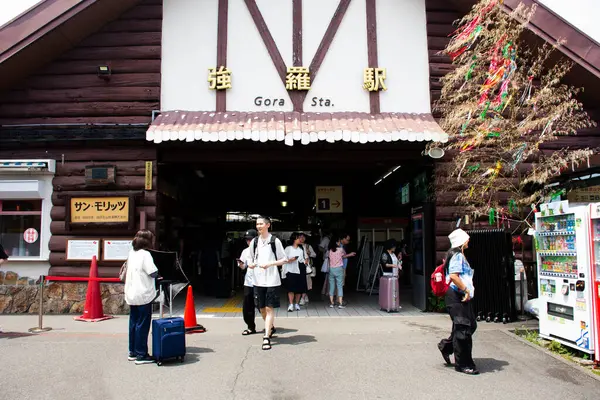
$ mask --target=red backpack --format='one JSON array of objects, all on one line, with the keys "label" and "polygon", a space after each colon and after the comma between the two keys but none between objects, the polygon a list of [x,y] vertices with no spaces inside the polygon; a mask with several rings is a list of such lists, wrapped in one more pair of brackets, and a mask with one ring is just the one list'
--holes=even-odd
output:
[{"label": "red backpack", "polygon": [[435,269],[431,276],[430,281],[432,291],[435,296],[440,297],[444,297],[450,285],[446,283],[445,268],[446,263],[444,262]]}]

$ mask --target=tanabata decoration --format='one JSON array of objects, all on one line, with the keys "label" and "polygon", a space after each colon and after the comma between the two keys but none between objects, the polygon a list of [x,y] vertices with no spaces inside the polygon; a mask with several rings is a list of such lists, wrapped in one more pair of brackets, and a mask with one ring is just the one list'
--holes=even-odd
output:
[{"label": "tanabata decoration", "polygon": [[442,147],[448,156],[437,163],[435,178],[437,191],[454,194],[455,202],[474,218],[486,216],[491,225],[499,218],[524,218],[518,213],[549,194],[548,184],[563,171],[587,161],[595,149],[561,149],[547,155],[539,150],[541,144],[595,125],[583,110],[583,106],[576,98],[581,89],[564,85],[562,81],[572,67],[572,63],[554,56],[555,46],[529,44],[523,34],[537,6],[527,7],[521,5],[511,12],[505,12],[500,0],[482,0],[473,6],[471,12],[461,19],[444,52],[452,58],[455,68],[441,79],[442,87],[440,99],[435,103],[434,109],[441,114],[440,125],[451,137]]}]

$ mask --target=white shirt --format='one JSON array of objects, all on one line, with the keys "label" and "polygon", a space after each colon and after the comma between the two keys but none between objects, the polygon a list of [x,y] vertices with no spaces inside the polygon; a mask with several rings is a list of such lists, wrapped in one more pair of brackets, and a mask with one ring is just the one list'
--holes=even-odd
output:
[{"label": "white shirt", "polygon": [[[392,272],[384,272],[383,275],[385,276],[389,276],[398,277],[399,275],[399,268],[392,268]],[[391,261],[392,261],[391,264],[394,265],[400,265],[401,263],[398,259],[396,255],[392,253],[391,255],[390,253]]]},{"label": "white shirt", "polygon": [[245,264],[244,268],[246,269],[246,273],[244,282],[244,286],[251,287],[255,286],[254,285],[254,269],[247,268],[248,264],[253,261],[252,260],[250,248],[251,247],[247,247],[247,248],[243,250],[240,256],[240,260]]},{"label": "white shirt", "polygon": [[300,274],[299,263],[305,263],[304,249],[299,245],[296,249],[292,246],[288,246],[285,250],[286,259],[290,259],[294,257],[299,257],[298,260],[287,263],[283,265],[282,274],[282,278],[286,278],[285,277],[287,273]]},{"label": "white shirt", "polygon": [[130,250],[127,261],[127,268],[126,279],[124,287],[125,300],[128,305],[136,306],[149,304],[156,296],[155,279],[149,275],[158,271],[151,255],[147,250],[137,250],[139,251]]},{"label": "white shirt", "polygon": [[[283,246],[280,240],[274,237],[277,255],[273,254],[272,247],[270,243],[272,236],[270,233],[266,240],[259,236],[255,242],[251,242],[250,249],[252,259],[257,265],[272,263],[281,260],[287,259],[285,253]],[[263,287],[275,287],[281,285],[281,280],[278,268],[274,266],[264,269],[257,266],[254,270],[254,286]],[[256,242],[257,248],[253,249]]]},{"label": "white shirt", "polygon": [[320,248],[323,249],[323,260],[325,260],[328,258],[329,246],[330,242],[330,238],[328,236],[324,236],[326,237],[323,237],[319,245]]}]

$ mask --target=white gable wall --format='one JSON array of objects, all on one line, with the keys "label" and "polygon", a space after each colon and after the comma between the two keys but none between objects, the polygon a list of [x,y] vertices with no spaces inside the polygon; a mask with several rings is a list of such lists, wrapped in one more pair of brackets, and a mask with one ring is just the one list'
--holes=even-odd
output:
[{"label": "white gable wall", "polygon": [[[208,68],[216,67],[218,0],[164,0],[161,106],[162,111],[173,110],[208,111],[215,110],[216,93],[208,88]],[[381,111],[386,112],[429,112],[429,73],[426,28],[425,0],[377,0],[378,52],[379,66],[387,69],[387,92],[381,92]],[[227,90],[227,109],[233,111],[291,111],[293,106],[259,33],[243,0],[229,0],[227,66],[232,72],[232,89]],[[304,106],[305,112],[339,112],[346,111],[369,112],[369,94],[363,88],[363,69],[368,66],[366,22],[366,0],[353,0],[350,5],[308,94]],[[339,2],[332,0],[303,0],[303,65],[309,67]],[[292,66],[293,37],[292,1],[258,0],[257,4],[287,66]],[[319,99],[329,100],[331,106],[319,105]],[[257,97],[263,97],[263,105],[256,105]],[[271,99],[270,105],[265,105],[264,99]]]}]

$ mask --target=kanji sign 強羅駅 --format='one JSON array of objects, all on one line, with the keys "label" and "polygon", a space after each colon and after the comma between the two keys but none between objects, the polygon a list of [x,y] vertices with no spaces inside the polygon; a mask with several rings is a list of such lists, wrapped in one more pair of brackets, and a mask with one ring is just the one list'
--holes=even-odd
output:
[{"label": "kanji sign \u5f37\u7f85\u99c5", "polygon": [[387,87],[385,83],[386,75],[386,68],[365,68],[363,76],[363,87],[368,91],[373,91],[387,90]]},{"label": "kanji sign \u5f37\u7f85\u99c5", "polygon": [[287,67],[286,84],[286,90],[290,91],[293,90],[311,90],[311,79],[309,69],[308,67]]},{"label": "kanji sign \u5f37\u7f85\u99c5", "polygon": [[208,78],[209,88],[215,90],[224,90],[232,88],[231,71],[227,68],[223,66],[218,67],[220,68],[208,68],[209,73]]},{"label": "kanji sign \u5f37\u7f85\u99c5", "polygon": [[316,186],[316,213],[343,213],[343,205],[342,186]]},{"label": "kanji sign \u5f37\u7f85\u99c5", "polygon": [[125,223],[129,222],[130,212],[130,197],[95,197],[93,198],[71,198],[70,209],[70,223]]}]

